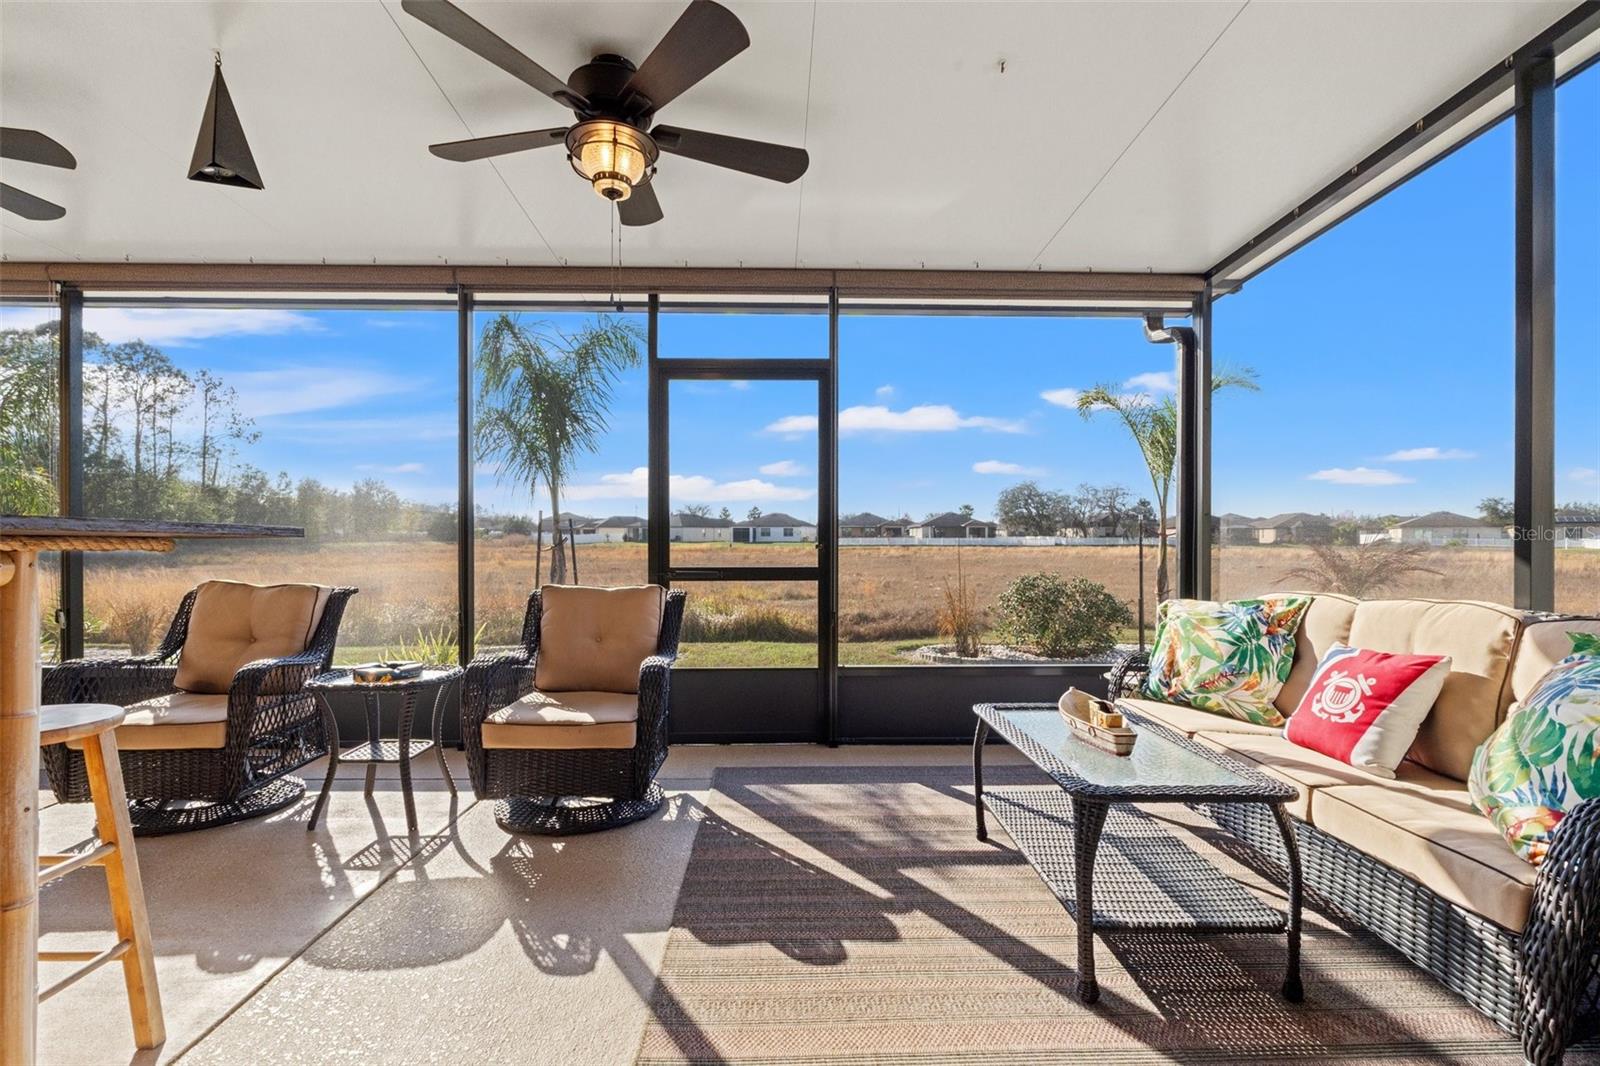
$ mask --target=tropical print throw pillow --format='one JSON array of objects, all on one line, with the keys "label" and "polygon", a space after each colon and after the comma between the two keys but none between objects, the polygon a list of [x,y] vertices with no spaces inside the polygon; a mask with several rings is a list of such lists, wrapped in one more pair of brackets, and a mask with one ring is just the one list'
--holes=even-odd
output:
[{"label": "tropical print throw pillow", "polygon": [[1518,856],[1538,866],[1543,860],[1558,824],[1567,813],[1586,799],[1600,797],[1600,639],[1592,634],[1573,634],[1573,654],[1552,667],[1526,699],[1513,707],[1505,722],[1476,750],[1468,779],[1469,793],[1476,807],[1490,818]]},{"label": "tropical print throw pillow", "polygon": [[1150,698],[1179,704],[1261,725],[1282,726],[1284,719],[1273,704],[1292,667],[1296,632],[1312,598],[1303,596],[1277,596],[1224,602],[1173,600],[1161,604],[1145,692]]}]

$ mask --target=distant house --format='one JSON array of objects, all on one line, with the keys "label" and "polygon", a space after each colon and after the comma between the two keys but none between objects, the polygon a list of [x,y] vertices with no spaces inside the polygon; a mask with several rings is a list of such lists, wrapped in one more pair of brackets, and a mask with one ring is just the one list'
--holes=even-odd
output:
[{"label": "distant house", "polygon": [[1332,523],[1329,516],[1302,512],[1289,512],[1254,521],[1252,528],[1255,542],[1259,544],[1275,544],[1296,543],[1325,544],[1332,540]]},{"label": "distant house", "polygon": [[670,540],[680,542],[731,542],[732,536],[733,520],[684,512],[672,515],[670,523]]},{"label": "distant house", "polygon": [[929,518],[922,522],[913,524],[909,530],[909,536],[918,539],[988,539],[998,535],[999,530],[996,524],[957,512],[947,512]]},{"label": "distant house", "polygon": [[1256,543],[1256,524],[1259,520],[1249,516],[1230,512],[1213,516],[1213,535],[1216,543],[1227,546],[1238,546]]},{"label": "distant house", "polygon": [[776,512],[734,522],[731,527],[731,540],[736,543],[769,543],[815,541],[817,536],[816,524],[781,512]]},{"label": "distant house", "polygon": [[[597,534],[600,519],[562,511],[560,518],[560,529],[564,534],[570,531],[578,535]],[[554,516],[546,516],[539,521],[539,528],[548,540],[552,533],[555,521]]]},{"label": "distant house", "polygon": [[841,516],[839,524],[839,536],[843,538],[865,538],[886,536],[882,529],[891,521],[869,511]]},{"label": "distant house", "polygon": [[1583,541],[1600,541],[1600,513],[1558,513],[1555,518],[1555,523],[1557,543]]},{"label": "distant house", "polygon": [[1503,546],[1511,541],[1505,524],[1446,511],[1437,511],[1396,522],[1386,529],[1387,540],[1394,543],[1417,543],[1438,545],[1453,544]]},{"label": "distant house", "polygon": [[644,542],[647,538],[647,520],[638,516],[616,515],[596,523],[595,531],[603,542]]}]

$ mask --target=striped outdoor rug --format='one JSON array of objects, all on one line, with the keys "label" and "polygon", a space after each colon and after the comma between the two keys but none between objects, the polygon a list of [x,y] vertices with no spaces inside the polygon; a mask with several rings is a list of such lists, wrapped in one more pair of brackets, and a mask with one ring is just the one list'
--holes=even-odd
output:
[{"label": "striped outdoor rug", "polygon": [[[1098,1066],[1164,1062],[1517,1063],[1516,1047],[1491,1023],[1377,942],[1308,910],[1304,958],[1306,1003],[1292,1006],[1278,997],[1285,948],[1281,936],[1112,935],[1096,949],[1102,998],[1092,1009],[1075,1000],[1074,925],[991,818],[991,843],[974,839],[969,775],[955,768],[720,769],[692,852],[637,1062],[1094,1064]],[[1282,897],[1267,880],[1196,838],[1203,850],[1278,906]],[[1207,825],[1186,811],[1156,809],[1191,826]],[[995,769],[996,785],[1032,771]],[[1212,828],[1204,838],[1230,839]],[[1595,1061],[1574,1053],[1568,1063]]]}]

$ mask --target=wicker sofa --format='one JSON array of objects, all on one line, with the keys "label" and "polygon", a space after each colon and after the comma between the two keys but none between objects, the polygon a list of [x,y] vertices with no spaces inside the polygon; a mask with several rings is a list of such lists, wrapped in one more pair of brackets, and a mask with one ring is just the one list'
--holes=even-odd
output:
[{"label": "wicker sofa", "polygon": [[[1384,651],[1452,656],[1452,672],[1395,780],[1386,780],[1288,742],[1281,731],[1145,698],[1125,699],[1136,711],[1296,786],[1300,797],[1292,804],[1306,885],[1420,965],[1520,1040],[1530,1063],[1558,1063],[1568,1045],[1597,1031],[1597,954],[1600,944],[1600,801],[1581,806],[1562,822],[1544,865],[1535,868],[1516,856],[1489,821],[1471,805],[1465,782],[1474,750],[1570,647],[1567,632],[1600,632],[1600,619],[1552,619],[1482,602],[1405,599],[1358,601],[1342,595],[1316,594],[1299,631],[1291,674],[1275,704],[1287,716],[1296,708],[1323,653],[1335,642]],[[1274,862],[1283,862],[1283,840],[1266,809],[1234,804],[1205,812]]]}]

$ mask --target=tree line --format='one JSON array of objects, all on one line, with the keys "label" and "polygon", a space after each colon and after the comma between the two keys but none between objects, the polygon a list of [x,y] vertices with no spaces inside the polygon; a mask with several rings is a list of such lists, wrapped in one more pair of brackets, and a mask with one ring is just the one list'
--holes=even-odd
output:
[{"label": "tree line", "polygon": [[[294,480],[284,471],[273,475],[242,459],[243,450],[260,438],[252,419],[241,410],[236,390],[210,370],[185,371],[160,349],[140,340],[112,344],[89,332],[84,341],[83,394],[84,501],[91,516],[301,526],[308,540],[366,540],[402,533],[430,533],[448,508],[407,501],[378,478],[362,479],[345,491],[309,477]],[[28,330],[0,330],[0,513],[49,514],[57,511],[59,408],[57,391],[58,323],[50,322]]]},{"label": "tree line", "polygon": [[1157,534],[1156,513],[1148,499],[1135,499],[1124,486],[1111,484],[1098,486],[1083,483],[1073,492],[1046,490],[1030,479],[1003,490],[996,501],[996,522],[1011,535],[1034,536],[1055,536],[1070,532],[1082,536],[1135,537],[1141,528],[1147,537]]}]

